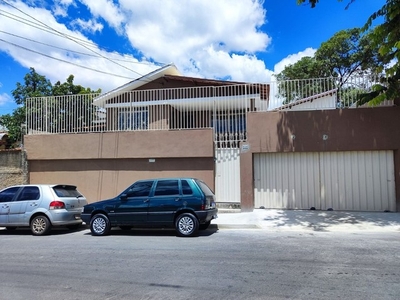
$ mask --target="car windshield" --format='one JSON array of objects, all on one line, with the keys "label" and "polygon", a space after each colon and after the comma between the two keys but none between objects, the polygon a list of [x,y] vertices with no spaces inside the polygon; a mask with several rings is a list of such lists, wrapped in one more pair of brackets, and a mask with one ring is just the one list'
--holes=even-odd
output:
[{"label": "car windshield", "polygon": [[200,180],[196,180],[197,184],[199,185],[203,192],[206,196],[210,196],[214,195],[214,194],[210,188],[202,181]]},{"label": "car windshield", "polygon": [[54,186],[53,189],[57,196],[61,198],[64,197],[82,197],[82,195],[76,189],[76,187],[72,186]]}]

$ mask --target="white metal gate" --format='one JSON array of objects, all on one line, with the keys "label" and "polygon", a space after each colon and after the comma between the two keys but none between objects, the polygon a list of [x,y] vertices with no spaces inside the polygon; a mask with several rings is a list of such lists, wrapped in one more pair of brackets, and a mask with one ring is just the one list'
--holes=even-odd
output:
[{"label": "white metal gate", "polygon": [[215,153],[216,163],[215,190],[216,198],[217,202],[234,203],[240,203],[240,153],[239,149],[235,148],[218,148]]},{"label": "white metal gate", "polygon": [[330,208],[338,210],[381,211],[387,210],[395,211],[395,191],[393,151],[347,151],[345,152],[296,153],[277,153],[255,154],[254,159],[254,187],[255,207],[294,209],[308,209],[312,207],[324,210]]}]

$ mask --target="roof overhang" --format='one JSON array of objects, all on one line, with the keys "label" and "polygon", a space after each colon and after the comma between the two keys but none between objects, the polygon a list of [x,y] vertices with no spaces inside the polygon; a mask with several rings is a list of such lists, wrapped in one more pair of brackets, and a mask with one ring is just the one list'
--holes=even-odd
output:
[{"label": "roof overhang", "polygon": [[183,76],[178,70],[174,64],[169,64],[152,72],[128,83],[111,91],[106,93],[99,96],[94,99],[93,104],[97,106],[104,107],[107,100],[112,99],[115,95],[123,92],[127,92],[138,88],[146,84],[164,76],[164,75]]}]

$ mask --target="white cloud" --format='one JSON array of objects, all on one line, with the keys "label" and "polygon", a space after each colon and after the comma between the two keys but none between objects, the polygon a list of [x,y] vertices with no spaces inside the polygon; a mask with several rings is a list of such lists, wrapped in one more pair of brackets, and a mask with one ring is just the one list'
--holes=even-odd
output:
[{"label": "white cloud", "polygon": [[[271,42],[271,38],[259,29],[266,21],[262,0],[195,0],[179,1],[167,0],[163,1],[151,0],[79,0],[81,4],[86,5],[91,14],[81,19],[77,17],[73,23],[76,29],[72,31],[64,24],[58,23],[56,17],[66,13],[71,6],[77,7],[75,0],[56,0],[52,11],[37,7],[31,7],[18,0],[12,4],[44,23],[36,25],[45,30],[25,25],[10,18],[3,18],[0,24],[0,31],[9,32],[11,27],[13,34],[23,36],[42,43],[56,46],[63,49],[54,48],[0,33],[0,38],[17,45],[21,45],[24,49],[5,43],[0,43],[0,51],[6,52],[16,61],[27,68],[34,67],[38,73],[44,75],[52,81],[63,81],[72,73],[75,77],[75,83],[94,89],[101,88],[104,93],[159,67],[151,63],[144,64],[138,62],[149,60],[166,63],[173,62],[184,75],[210,78],[226,78],[234,81],[257,82],[269,82],[273,71],[266,69],[265,62],[256,56],[266,51]],[[89,31],[96,34],[100,38],[106,39],[101,31],[107,24],[119,34],[128,38],[136,56],[124,53],[107,52],[90,40],[86,35]],[[274,72],[280,72],[284,66],[297,61],[304,56],[313,56],[316,50],[309,48],[301,52],[289,56],[274,66]],[[19,14],[14,9],[0,3],[0,9],[15,14]],[[121,76],[113,76],[78,67],[77,65]],[[66,35],[50,34],[51,28]],[[60,60],[54,60],[38,54],[39,52]],[[87,54],[72,53],[69,49]],[[69,61],[71,65],[59,61]],[[27,15],[20,15],[26,20]],[[72,39],[78,40],[77,44]]]},{"label": "white cloud", "polygon": [[283,59],[278,63],[274,66],[274,73],[277,74],[283,71],[286,66],[293,64],[300,60],[304,57],[313,57],[316,51],[317,50],[312,48],[308,48],[303,51],[299,52],[295,54],[292,54]]},{"label": "white cloud", "polygon": [[[3,39],[9,43],[0,42],[0,51],[6,52],[16,61],[26,68],[33,67],[40,74],[44,75],[53,82],[63,81],[72,73],[75,77],[75,83],[94,89],[100,88],[104,91],[110,90],[155,69],[153,64],[138,64],[138,59],[130,55],[105,52],[87,38],[80,32],[68,30],[66,26],[57,22],[51,12],[43,8],[30,7],[21,2],[17,2],[13,5],[28,15],[34,16],[42,24],[30,19],[31,22],[36,22],[35,26],[21,26],[21,22],[8,18],[4,18],[4,22],[0,22],[0,31],[9,32],[11,27],[14,37],[0,32],[0,39]],[[0,5],[0,9],[26,19],[26,15],[20,14],[14,9],[6,5]],[[109,75],[78,67],[78,65],[84,67],[121,76],[120,77]],[[88,54],[86,55],[71,53],[68,49]],[[29,38],[30,40],[19,39],[15,35]],[[119,59],[118,64],[111,62],[110,59]],[[46,45],[52,45],[60,48],[52,48]],[[46,56],[54,57],[59,60],[52,59]],[[59,61],[61,60],[69,62],[69,64]],[[32,41],[43,43],[39,44]]]},{"label": "white cloud", "polygon": [[79,0],[89,8],[94,17],[100,17],[104,19],[107,23],[119,33],[122,34],[122,26],[125,20],[125,16],[119,7],[118,1],[106,0]]},{"label": "white cloud", "polygon": [[217,1],[201,0],[183,1],[176,5],[176,1],[163,1],[161,7],[158,0],[144,0],[138,1],[120,0],[121,8],[129,14],[128,21],[126,25],[126,33],[133,46],[138,49],[147,57],[156,57],[162,61],[175,61],[183,57],[188,58],[192,52],[211,46],[217,47],[226,52],[254,53],[258,51],[264,51],[271,41],[270,37],[258,29],[265,21],[265,12],[260,1],[246,0],[221,0]]},{"label": "white cloud", "polygon": [[2,93],[1,95],[0,93],[0,107],[13,102],[12,98],[7,94],[6,93]]},{"label": "white cloud", "polygon": [[104,26],[100,23],[96,22],[95,20],[91,20],[85,21],[79,18],[77,19],[76,19],[70,24],[72,25],[82,29],[84,31],[93,33],[97,32],[101,32]]},{"label": "white cloud", "polygon": [[76,0],[54,0],[54,3],[53,12],[55,16],[59,16],[66,17],[67,15],[67,10],[69,6],[74,5],[74,1]]}]

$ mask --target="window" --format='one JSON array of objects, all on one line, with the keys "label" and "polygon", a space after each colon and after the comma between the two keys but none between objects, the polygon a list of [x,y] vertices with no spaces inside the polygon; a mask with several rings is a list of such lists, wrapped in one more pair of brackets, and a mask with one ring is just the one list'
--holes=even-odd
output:
[{"label": "window", "polygon": [[129,189],[124,192],[129,197],[145,197],[149,196],[150,191],[153,184],[153,181],[141,181],[143,182],[138,182],[132,185]]},{"label": "window", "polygon": [[119,113],[118,128],[120,130],[147,130],[148,128],[148,108],[146,107],[137,107],[132,109],[124,111],[120,111]]},{"label": "window", "polygon": [[238,111],[240,112],[227,112],[224,114],[219,114],[214,116],[212,120],[212,126],[214,129],[215,136],[215,140],[217,143],[217,147],[224,148],[237,148],[240,141],[246,141],[246,120],[245,113]]},{"label": "window", "polygon": [[175,195],[179,195],[179,184],[178,180],[162,180],[158,181],[154,195],[157,196]]},{"label": "window", "polygon": [[218,115],[213,118],[212,126],[213,126],[216,133],[228,133],[245,132],[246,130],[246,124],[245,115],[242,113],[234,113],[230,114],[228,113],[226,114]]},{"label": "window", "polygon": [[24,187],[22,191],[16,200],[17,201],[33,200],[37,200],[41,197],[40,196],[39,188],[35,186],[26,186],[28,187]]},{"label": "window", "polygon": [[182,194],[185,195],[192,195],[193,193],[193,192],[189,184],[186,180],[182,180],[181,182],[182,186]]},{"label": "window", "polygon": [[55,186],[53,189],[57,196],[61,198],[64,197],[82,197],[82,196],[76,189],[76,187],[72,186]]},{"label": "window", "polygon": [[8,202],[12,201],[15,195],[18,191],[21,188],[19,187],[12,187],[5,190],[0,193],[0,203],[3,202]]},{"label": "window", "polygon": [[211,189],[202,181],[200,180],[196,180],[197,183],[200,187],[203,192],[206,196],[210,196],[214,194],[213,193]]}]

